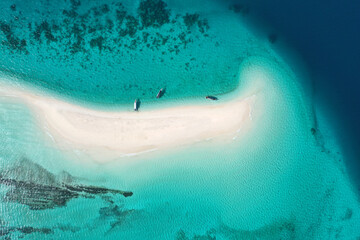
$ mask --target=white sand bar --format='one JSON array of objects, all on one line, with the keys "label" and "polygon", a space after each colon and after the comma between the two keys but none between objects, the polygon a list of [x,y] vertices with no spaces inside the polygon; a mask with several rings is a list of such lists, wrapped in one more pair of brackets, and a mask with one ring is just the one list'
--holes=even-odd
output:
[{"label": "white sand bar", "polygon": [[113,152],[113,156],[127,156],[138,153],[191,144],[209,139],[224,137],[231,139],[245,126],[245,122],[251,122],[251,109],[256,99],[255,95],[239,98],[224,102],[218,101],[214,103],[204,99],[204,105],[181,106],[150,110],[146,110],[145,102],[139,112],[128,111],[114,112],[98,111],[61,101],[48,96],[38,95],[29,91],[7,86],[0,83],[0,97],[19,100],[27,104],[34,113],[43,129],[49,133],[57,145],[71,149],[76,149],[92,151],[102,149]]}]

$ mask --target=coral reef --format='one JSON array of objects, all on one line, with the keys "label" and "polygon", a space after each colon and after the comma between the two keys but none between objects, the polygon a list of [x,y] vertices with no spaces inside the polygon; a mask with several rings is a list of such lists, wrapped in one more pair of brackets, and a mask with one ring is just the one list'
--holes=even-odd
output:
[{"label": "coral reef", "polygon": [[130,197],[134,193],[127,191],[123,191],[88,185],[83,185],[75,183],[74,177],[67,173],[63,173],[60,179],[39,165],[28,160],[22,160],[18,166],[3,170],[0,174],[0,185],[9,187],[3,200],[10,202],[14,202],[26,205],[32,210],[37,210],[52,209],[58,207],[64,207],[71,199],[83,197],[88,198],[93,198],[98,195],[105,195],[109,194],[116,195],[121,195],[125,197]]}]

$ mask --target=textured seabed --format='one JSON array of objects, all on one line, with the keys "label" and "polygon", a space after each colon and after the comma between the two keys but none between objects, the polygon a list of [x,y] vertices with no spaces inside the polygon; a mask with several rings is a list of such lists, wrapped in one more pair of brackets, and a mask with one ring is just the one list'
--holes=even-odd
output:
[{"label": "textured seabed", "polygon": [[[347,175],[343,157],[326,118],[326,114],[314,106],[306,88],[302,87],[295,67],[289,66],[271,49],[277,38],[258,39],[241,23],[248,13],[246,6],[234,5],[229,6],[213,1],[206,4],[200,1],[190,2],[148,0],[144,1],[99,2],[71,0],[62,2],[38,1],[1,1],[1,58],[1,81],[45,94],[51,94],[75,103],[95,107],[127,110],[127,103],[139,97],[143,100],[142,108],[156,106],[152,99],[160,87],[166,87],[167,91],[163,99],[164,104],[188,104],[202,102],[196,97],[210,94],[219,95],[223,99],[233,98],[240,94],[246,94],[246,90],[255,80],[264,85],[259,95],[265,104],[261,110],[253,110],[254,128],[243,136],[225,145],[210,141],[174,150],[129,158],[120,158],[108,164],[97,164],[78,149],[70,153],[60,150],[38,124],[31,111],[24,105],[4,97],[0,99],[0,237],[10,239],[174,239],[355,239],[360,236],[359,224],[360,220],[359,200]],[[143,14],[141,7],[154,10]]]}]

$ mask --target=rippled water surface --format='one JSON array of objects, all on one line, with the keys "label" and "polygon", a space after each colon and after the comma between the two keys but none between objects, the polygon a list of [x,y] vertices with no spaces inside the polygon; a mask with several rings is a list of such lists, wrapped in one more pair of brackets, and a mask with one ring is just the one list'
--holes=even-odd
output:
[{"label": "rippled water surface", "polygon": [[160,88],[167,88],[161,101],[179,104],[192,102],[199,104],[204,95],[212,94],[220,96],[220,100],[244,96],[251,87],[259,85],[258,99],[260,103],[253,110],[251,128],[240,137],[223,142],[210,141],[163,152],[116,159],[112,163],[98,164],[78,149],[71,151],[60,150],[38,123],[33,113],[27,106],[8,97],[0,97],[0,236],[5,239],[255,239],[354,239],[359,236],[360,211],[358,198],[351,184],[343,163],[344,158],[328,123],[326,113],[314,106],[299,77],[306,75],[296,72],[297,66],[289,66],[273,49],[277,37],[261,39],[252,34],[243,23],[250,12],[246,5],[228,4],[215,1],[113,1],[6,1],[0,2],[1,82],[59,97],[73,103],[106,108],[125,106],[136,98],[141,98],[144,108],[156,105],[153,100]]}]

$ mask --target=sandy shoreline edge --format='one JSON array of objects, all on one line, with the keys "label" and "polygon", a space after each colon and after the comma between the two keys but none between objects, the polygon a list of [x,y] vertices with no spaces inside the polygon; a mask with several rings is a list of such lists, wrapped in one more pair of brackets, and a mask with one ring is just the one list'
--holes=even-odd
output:
[{"label": "sandy shoreline edge", "polygon": [[[14,87],[0,81],[0,97],[10,100],[20,101],[29,107],[44,131],[61,149],[72,150],[80,150],[92,155],[96,161],[105,162],[118,157],[132,156],[158,150],[167,149],[213,139],[220,138],[232,139],[238,137],[240,130],[248,128],[251,122],[251,112],[257,98],[255,89],[250,95],[248,90],[246,97],[239,96],[229,101],[212,103],[206,102],[202,105],[175,106],[161,109],[143,110],[136,112],[129,111],[113,112],[100,111],[87,108],[46,96],[33,93],[29,90]],[[111,154],[106,157],[95,156],[101,149]]]}]

